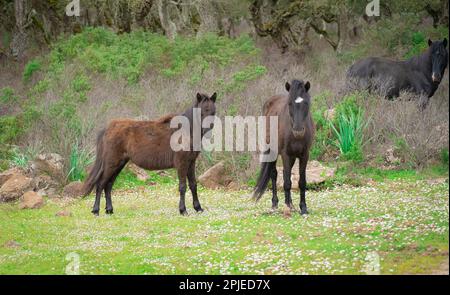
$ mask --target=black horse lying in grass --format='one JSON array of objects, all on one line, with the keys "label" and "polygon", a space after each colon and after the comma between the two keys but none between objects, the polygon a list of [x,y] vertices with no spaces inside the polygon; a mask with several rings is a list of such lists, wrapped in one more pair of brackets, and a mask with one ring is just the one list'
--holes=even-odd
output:
[{"label": "black horse lying in grass", "polygon": [[355,82],[356,88],[363,89],[374,90],[390,99],[399,96],[401,91],[406,90],[425,97],[423,104],[423,108],[428,104],[429,98],[433,96],[439,85],[444,75],[448,63],[447,38],[442,41],[428,41],[429,46],[427,50],[419,56],[415,56],[405,61],[395,61],[383,58],[371,57],[358,61],[349,68],[347,75],[348,82]]},{"label": "black horse lying in grass", "polygon": [[[100,199],[103,191],[105,192],[107,214],[113,214],[113,209],[111,195],[112,187],[117,177],[128,161],[131,161],[140,167],[150,170],[158,170],[175,168],[178,174],[180,199],[179,206],[180,214],[186,215],[185,199],[186,187],[186,177],[189,182],[189,187],[192,193],[194,209],[198,212],[203,212],[197,194],[197,187],[195,173],[195,162],[200,152],[193,149],[195,139],[199,145],[208,128],[201,128],[201,138],[196,139],[191,131],[189,140],[190,150],[174,151],[171,147],[171,136],[177,130],[170,127],[170,123],[175,114],[170,114],[154,121],[113,120],[107,128],[99,133],[97,141],[97,149],[95,163],[84,184],[84,195],[88,195],[95,187],[96,191],[95,202],[92,211],[95,216],[99,214]],[[210,97],[204,94],[197,94],[196,100],[193,106],[180,116],[187,117],[192,131],[194,118],[193,109],[198,107],[201,111],[201,123],[206,117],[215,115],[216,92]]]},{"label": "black horse lying in grass", "polygon": [[[315,128],[310,111],[311,98],[308,92],[310,88],[310,83],[297,80],[293,80],[291,84],[286,83],[286,90],[290,93],[287,95],[281,95],[273,96],[265,102],[263,109],[263,115],[267,117],[274,116],[278,117],[278,152],[281,156],[283,161],[283,173],[285,200],[286,206],[293,210],[291,194],[291,170],[297,158],[299,159],[300,214],[308,214],[305,196],[306,186],[306,169],[309,156],[309,152],[315,133]],[[272,208],[276,209],[278,205],[277,188],[277,180],[276,159],[271,162],[262,162],[260,174],[254,192],[254,199],[259,200],[267,188],[270,179],[272,183]],[[270,123],[266,127],[266,134],[270,134]]]}]

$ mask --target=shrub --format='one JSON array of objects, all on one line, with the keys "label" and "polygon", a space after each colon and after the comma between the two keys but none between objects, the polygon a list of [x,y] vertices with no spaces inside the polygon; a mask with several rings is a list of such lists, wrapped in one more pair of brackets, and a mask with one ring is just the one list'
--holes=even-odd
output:
[{"label": "shrub", "polygon": [[83,180],[86,176],[86,170],[87,166],[91,164],[94,160],[94,156],[90,151],[80,148],[78,144],[74,144],[71,150],[69,160],[69,171],[67,176],[68,180],[73,181],[79,181]]},{"label": "shrub", "polygon": [[441,150],[441,163],[448,168],[449,164],[449,152],[448,148],[445,148]]},{"label": "shrub", "polygon": [[312,115],[316,128],[315,138],[311,150],[310,155],[312,159],[320,159],[326,152],[330,148],[331,138],[332,133],[329,122],[329,118],[325,118],[325,113],[328,108],[326,104],[326,100],[333,95],[328,91],[324,91],[313,98],[312,110],[311,111]]},{"label": "shrub", "polygon": [[0,116],[0,144],[11,143],[16,139],[21,132],[22,131],[17,117],[12,115],[10,116]]},{"label": "shrub", "polygon": [[0,106],[3,105],[10,105],[14,103],[18,100],[16,95],[14,94],[14,90],[10,87],[5,87],[0,90]]},{"label": "shrub", "polygon": [[34,147],[35,146],[31,146],[26,148],[22,151],[17,147],[15,147],[11,149],[11,153],[9,161],[11,164],[13,166],[25,168],[28,167],[29,164],[31,160],[35,159],[38,154],[39,154],[39,150]]},{"label": "shrub", "polygon": [[364,121],[363,111],[360,107],[357,111],[349,107],[347,107],[340,112],[337,117],[338,127],[335,127],[331,121],[330,125],[337,139],[337,143],[336,145],[339,149],[344,158],[350,160],[359,161],[363,159],[362,147],[363,145],[363,134],[364,128],[368,125]]},{"label": "shrub", "polygon": [[31,78],[33,74],[41,69],[41,63],[39,60],[35,59],[30,61],[25,65],[23,76],[23,80],[26,82],[28,82]]}]

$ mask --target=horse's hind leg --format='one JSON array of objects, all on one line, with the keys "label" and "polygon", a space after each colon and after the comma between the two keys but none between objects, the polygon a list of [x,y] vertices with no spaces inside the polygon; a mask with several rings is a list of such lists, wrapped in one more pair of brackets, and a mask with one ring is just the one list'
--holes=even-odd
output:
[{"label": "horse's hind leg", "polygon": [[120,163],[120,164],[118,168],[116,168],[116,169],[110,178],[105,187],[105,189],[106,209],[105,207],[106,214],[113,214],[112,198],[111,195],[113,185],[117,177],[126,164],[128,162],[124,160]]},{"label": "horse's hind leg", "polygon": [[270,173],[272,186],[272,209],[277,209],[278,207],[277,187],[277,173],[278,175],[275,165]]},{"label": "horse's hind leg", "polygon": [[188,171],[187,177],[189,182],[189,187],[192,194],[193,200],[193,205],[194,209],[198,212],[203,212],[203,208],[202,210],[198,197],[197,192],[197,183],[195,175],[195,161],[193,161],[190,165]]},{"label": "horse's hind leg", "polygon": [[96,195],[94,204],[93,208],[91,212],[95,215],[98,216],[99,214],[100,201],[103,188],[104,187],[101,187],[99,183],[97,183],[96,190]]}]

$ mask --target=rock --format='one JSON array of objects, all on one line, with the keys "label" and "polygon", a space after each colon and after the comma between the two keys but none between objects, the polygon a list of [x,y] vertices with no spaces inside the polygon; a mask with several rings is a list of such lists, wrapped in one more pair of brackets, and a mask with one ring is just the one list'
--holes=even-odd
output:
[{"label": "rock", "polygon": [[76,182],[72,182],[65,186],[62,192],[62,196],[68,198],[75,198],[83,196],[84,192],[83,186],[84,187],[83,183],[79,181],[74,181]]},{"label": "rock", "polygon": [[38,175],[33,179],[35,187],[38,192],[41,196],[47,196],[52,198],[56,196],[58,191],[60,190],[60,184],[48,175]]},{"label": "rock", "polygon": [[0,174],[0,187],[13,176],[16,175],[20,174],[24,174],[22,170],[16,167],[14,167],[1,173]]},{"label": "rock", "polygon": [[34,190],[34,184],[32,179],[22,174],[13,174],[0,188],[0,202],[13,201],[20,198],[26,191]]},{"label": "rock", "polygon": [[16,249],[21,247],[21,244],[16,241],[12,240],[5,242],[4,245],[5,248],[14,248]]},{"label": "rock", "polygon": [[149,177],[149,176],[145,169],[142,168],[133,163],[129,163],[127,166],[128,170],[132,172],[137,178],[137,179],[141,181],[145,181],[150,178]]},{"label": "rock", "polygon": [[68,217],[72,216],[72,213],[71,212],[66,210],[63,210],[58,212],[54,215],[61,217]]},{"label": "rock", "polygon": [[33,191],[28,191],[23,195],[21,199],[21,203],[19,204],[19,208],[22,209],[37,209],[42,207],[44,203],[44,201],[42,197],[37,193]]},{"label": "rock", "polygon": [[59,154],[53,153],[49,153],[45,154],[39,154],[33,162],[31,167],[34,175],[37,176],[37,175],[46,174],[50,176],[54,179],[60,182],[64,181],[64,175],[63,166],[64,168],[63,158]]},{"label": "rock", "polygon": [[58,194],[57,190],[53,188],[50,188],[46,189],[41,189],[36,192],[41,196],[46,196],[46,197],[54,199],[55,198],[59,198],[60,196]]},{"label": "rock", "polygon": [[217,188],[221,186],[226,186],[231,182],[230,178],[226,176],[225,169],[225,165],[223,161],[220,161],[220,162],[216,164],[203,173],[198,179],[199,183],[208,188],[212,188],[213,189]]},{"label": "rock", "polygon": [[[306,173],[306,180],[307,184],[319,184],[324,182],[328,179],[333,177],[335,173],[336,169],[335,168],[327,167],[323,166],[320,162],[313,160],[315,161],[309,161],[307,166]],[[299,173],[299,165],[297,160],[291,171],[291,175],[292,189],[299,190],[298,183],[300,178]],[[283,167],[277,167],[278,174],[277,181],[277,188],[283,188],[283,182],[284,184],[283,175]]]},{"label": "rock", "polygon": [[401,162],[399,158],[394,155],[394,148],[389,148],[385,150],[384,157],[387,163],[390,164],[399,164]]},{"label": "rock", "polygon": [[240,190],[241,188],[241,184],[240,186],[239,182],[235,181],[232,181],[228,184],[227,189],[232,190]]},{"label": "rock", "polygon": [[325,111],[324,112],[323,116],[330,121],[333,121],[335,117],[336,113],[335,109],[328,109]]}]

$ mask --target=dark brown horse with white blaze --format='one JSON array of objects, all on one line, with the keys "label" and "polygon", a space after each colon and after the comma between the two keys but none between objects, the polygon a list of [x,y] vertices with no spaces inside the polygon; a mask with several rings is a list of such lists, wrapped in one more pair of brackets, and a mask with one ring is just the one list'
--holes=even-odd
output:
[{"label": "dark brown horse with white blaze", "polygon": [[[290,83],[286,83],[285,87],[289,94],[273,96],[265,102],[263,109],[263,113],[265,117],[278,116],[278,154],[281,155],[283,163],[283,173],[285,198],[285,202],[288,207],[294,209],[291,196],[291,171],[296,159],[299,158],[300,176],[299,182],[300,194],[300,214],[308,214],[305,196],[306,186],[306,168],[309,157],[309,153],[315,133],[315,128],[310,111],[311,99],[309,92],[310,87],[310,83],[297,80],[294,80]],[[254,199],[259,200],[267,188],[270,179],[272,183],[272,208],[278,208],[276,159],[271,162],[263,162],[261,168],[260,174],[254,192]],[[266,134],[269,133],[270,124],[266,126]]]},{"label": "dark brown horse with white blaze", "polygon": [[197,187],[195,173],[195,162],[200,152],[193,149],[193,144],[201,144],[201,139],[210,128],[202,128],[198,139],[200,143],[194,143],[195,137],[193,133],[194,119],[194,108],[200,108],[201,123],[206,117],[215,115],[216,92],[210,97],[204,94],[197,94],[194,105],[182,114],[189,122],[191,131],[189,140],[190,148],[174,152],[170,144],[172,135],[178,129],[170,128],[170,122],[177,114],[166,115],[154,121],[116,120],[112,121],[107,128],[100,132],[97,139],[97,149],[95,163],[84,185],[84,194],[88,195],[96,186],[96,195],[92,213],[98,215],[102,192],[104,189],[106,202],[106,214],[113,214],[111,195],[112,187],[117,177],[128,161],[132,162],[145,169],[152,170],[159,170],[173,168],[177,170],[179,181],[179,191],[180,195],[179,210],[182,215],[187,215],[185,204],[186,178],[188,179],[193,198],[193,207],[198,212],[203,211],[197,196]]}]

